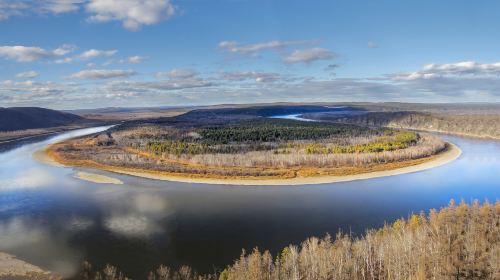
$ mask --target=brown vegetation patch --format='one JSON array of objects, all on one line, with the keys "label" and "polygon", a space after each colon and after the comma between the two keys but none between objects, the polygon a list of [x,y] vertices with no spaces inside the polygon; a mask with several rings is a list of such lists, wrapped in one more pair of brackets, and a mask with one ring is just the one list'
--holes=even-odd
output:
[{"label": "brown vegetation patch", "polygon": [[[409,160],[374,164],[370,164],[363,166],[350,166],[326,168],[315,167],[265,168],[223,167],[225,168],[207,166],[185,162],[174,161],[164,162],[154,168],[149,168],[129,167],[126,165],[110,165],[104,164],[91,160],[87,160],[74,158],[63,152],[66,148],[67,143],[58,143],[48,147],[47,154],[52,158],[59,163],[70,166],[76,166],[100,169],[115,172],[141,175],[141,173],[175,178],[211,179],[226,180],[265,180],[280,179],[284,180],[302,177],[339,176],[345,176],[392,170],[419,165],[434,160],[439,154],[421,158]],[[171,172],[159,169],[164,165],[170,165],[183,170],[188,170],[192,172]],[[138,152],[138,154],[156,163],[157,158],[151,155]],[[131,152],[134,150],[127,150],[129,155],[138,155]],[[441,153],[446,152],[451,146],[447,146]],[[88,151],[85,146],[80,148]],[[228,174],[237,174],[235,175],[226,175]]]}]

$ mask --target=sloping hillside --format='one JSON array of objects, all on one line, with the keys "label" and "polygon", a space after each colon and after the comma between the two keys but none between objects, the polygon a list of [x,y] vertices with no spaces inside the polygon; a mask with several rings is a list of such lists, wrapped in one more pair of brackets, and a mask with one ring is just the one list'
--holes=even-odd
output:
[{"label": "sloping hillside", "polygon": [[10,131],[30,129],[55,127],[85,122],[85,119],[76,115],[48,109],[35,107],[13,107],[9,108],[0,108],[0,131]]},{"label": "sloping hillside", "polygon": [[500,138],[500,113],[478,114],[467,114],[435,113],[408,111],[400,111],[398,112],[370,112],[362,114],[340,114],[318,113],[304,114],[308,118],[333,122],[354,124],[371,126],[412,129],[440,132],[479,137]]}]

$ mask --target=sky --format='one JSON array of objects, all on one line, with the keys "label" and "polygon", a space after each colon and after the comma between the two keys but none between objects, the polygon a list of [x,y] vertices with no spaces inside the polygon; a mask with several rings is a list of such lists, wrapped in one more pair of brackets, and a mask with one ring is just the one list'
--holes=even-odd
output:
[{"label": "sky", "polygon": [[231,103],[281,102],[333,102],[356,101],[385,102],[500,102],[500,1],[477,0],[362,1],[310,0],[0,0],[0,107],[35,106],[59,109],[70,109],[114,107],[177,106]]}]

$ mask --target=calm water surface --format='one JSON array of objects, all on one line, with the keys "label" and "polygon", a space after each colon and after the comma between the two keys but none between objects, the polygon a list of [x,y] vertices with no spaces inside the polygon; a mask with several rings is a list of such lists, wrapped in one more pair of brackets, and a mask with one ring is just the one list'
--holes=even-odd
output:
[{"label": "calm water surface", "polygon": [[95,184],[73,178],[74,173],[86,169],[49,166],[33,159],[32,154],[53,141],[99,131],[103,127],[70,132],[35,144],[28,144],[7,152],[0,153],[0,251],[7,252],[47,269],[66,275],[75,273],[84,259],[98,266],[110,263],[118,266],[129,275],[137,279],[144,279],[148,271],[161,263],[176,266],[187,264],[202,272],[210,272],[223,267],[239,256],[242,248],[266,248],[274,252],[291,243],[298,243],[310,236],[323,236],[327,233],[334,234],[340,230],[361,233],[368,228],[381,226],[385,222],[417,212],[447,205],[450,199],[470,201],[474,199],[496,201],[500,196],[500,142],[444,136],[462,149],[463,153],[459,159],[442,167],[410,174],[342,183],[300,186],[236,186],[193,184],[151,180],[99,171],[93,172],[119,178],[125,185]]}]

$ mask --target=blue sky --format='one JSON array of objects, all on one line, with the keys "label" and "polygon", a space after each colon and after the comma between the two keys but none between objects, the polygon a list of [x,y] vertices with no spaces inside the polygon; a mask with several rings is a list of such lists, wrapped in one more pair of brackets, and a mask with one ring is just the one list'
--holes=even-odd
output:
[{"label": "blue sky", "polygon": [[117,106],[164,106],[259,102],[300,101],[495,102],[500,102],[500,37],[497,30],[500,25],[500,1],[381,1],[213,0],[0,0],[0,106],[37,106],[65,109]]}]

